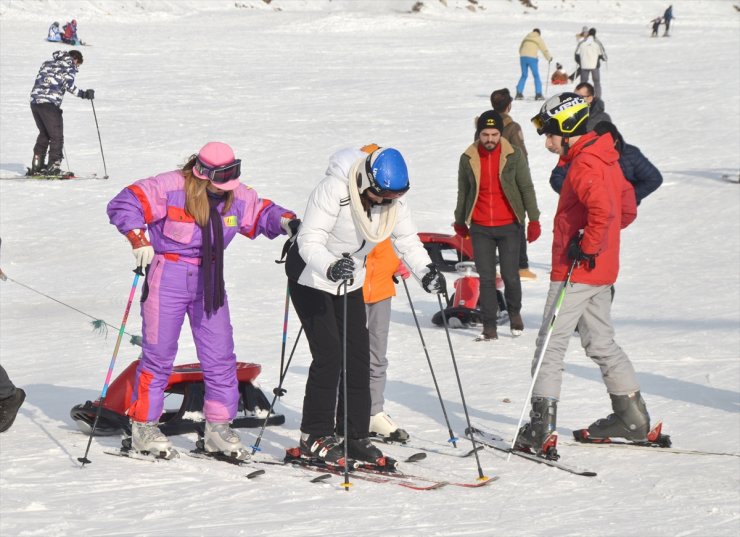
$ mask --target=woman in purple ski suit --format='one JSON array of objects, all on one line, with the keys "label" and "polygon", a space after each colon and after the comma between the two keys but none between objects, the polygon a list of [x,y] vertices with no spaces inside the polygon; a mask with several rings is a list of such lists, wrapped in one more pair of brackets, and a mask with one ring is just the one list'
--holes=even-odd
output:
[{"label": "woman in purple ski suit", "polygon": [[[223,251],[238,232],[252,239],[261,234],[271,239],[290,231],[288,223],[296,217],[294,213],[258,196],[254,190],[239,182],[240,162],[226,143],[212,142],[207,144],[180,169],[137,181],[123,190],[108,204],[107,211],[111,222],[131,243],[138,266],[147,268],[146,286],[142,294],[143,352],[137,369],[131,404],[127,412],[132,421],[132,449],[167,458],[177,456],[176,452],[157,426],[163,407],[163,395],[176,356],[180,332],[186,313],[189,318],[198,357],[204,374],[205,388],[204,414],[206,419],[204,445],[206,451],[224,453],[241,459],[249,457],[239,437],[228,424],[236,415],[239,398],[233,335],[223,277]],[[149,231],[150,243],[144,229]]]}]

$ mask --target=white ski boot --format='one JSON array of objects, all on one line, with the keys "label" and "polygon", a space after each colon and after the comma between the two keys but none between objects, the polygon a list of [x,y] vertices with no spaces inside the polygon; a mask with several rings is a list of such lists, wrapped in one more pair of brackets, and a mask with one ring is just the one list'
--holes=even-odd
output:
[{"label": "white ski boot", "polygon": [[204,444],[204,450],[211,453],[218,452],[238,460],[244,461],[250,459],[250,453],[242,444],[239,436],[230,426],[229,422],[212,422],[206,421],[205,425]]},{"label": "white ski boot", "polygon": [[143,422],[131,421],[131,428],[132,432],[131,441],[131,448],[135,451],[142,453],[147,453],[158,458],[171,459],[180,455],[173,447],[170,441],[161,431],[158,426],[157,422]]},{"label": "white ski boot", "polygon": [[410,437],[408,433],[399,427],[390,416],[383,411],[371,416],[369,428],[371,435],[377,436],[389,441],[400,442],[402,443],[408,441]]}]

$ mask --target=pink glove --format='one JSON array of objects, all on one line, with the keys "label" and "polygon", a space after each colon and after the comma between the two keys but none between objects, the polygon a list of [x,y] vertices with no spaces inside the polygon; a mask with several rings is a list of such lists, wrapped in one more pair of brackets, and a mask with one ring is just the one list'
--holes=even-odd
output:
[{"label": "pink glove", "polygon": [[408,270],[403,261],[399,261],[399,264],[394,275],[395,277],[399,277],[404,279],[404,280],[409,278],[410,274],[409,270]]}]

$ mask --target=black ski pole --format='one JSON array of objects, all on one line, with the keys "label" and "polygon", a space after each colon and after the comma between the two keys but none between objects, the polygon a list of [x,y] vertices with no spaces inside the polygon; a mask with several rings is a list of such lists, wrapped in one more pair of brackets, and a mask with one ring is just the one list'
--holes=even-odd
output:
[{"label": "black ski pole", "polygon": [[456,448],[458,439],[454,434],[451,427],[443,400],[430,357],[420,326],[409,291],[406,281],[402,279],[403,283],[412,313],[419,335],[426,358],[441,407],[448,430],[449,436],[448,441]]},{"label": "black ski pole", "polygon": [[252,446],[252,455],[261,450],[259,446],[270,416],[273,412],[274,406],[278,397],[284,395],[286,392],[282,387],[295,351],[303,330],[303,326],[301,326],[288,359],[287,363],[284,370],[281,367],[281,372],[278,387],[273,390],[274,397],[273,398],[259,434],[255,442]]},{"label": "black ski pole", "polygon": [[[351,485],[349,480],[348,457],[348,442],[349,438],[348,421],[348,411],[347,366],[347,306],[348,300],[347,296],[348,290],[348,280],[344,280],[343,315],[343,331],[342,335],[343,343],[343,368],[342,372],[343,392],[343,429],[345,437],[344,444],[344,482],[342,485],[348,492]],[[342,254],[346,257],[349,257],[349,254]]]},{"label": "black ski pole", "polygon": [[107,179],[109,178],[106,165],[104,156],[102,142],[99,127],[94,105],[94,99],[90,99],[94,116],[96,127],[98,137],[101,151],[101,156],[103,161],[105,176],[102,178]]},{"label": "black ski pole", "polygon": [[543,358],[549,344],[555,322],[565,297],[567,287],[570,282],[573,270],[577,264],[577,259],[574,259],[570,267],[565,281],[559,292],[558,296],[552,309],[546,337],[544,341],[537,359],[537,363],[532,378],[527,395],[525,398],[524,403],[511,445],[507,461],[510,460],[512,450],[514,449],[526,411],[529,405],[534,385],[538,376]]},{"label": "black ski pole", "polygon": [[133,300],[138,283],[139,277],[143,275],[142,267],[138,266],[134,269],[135,276],[132,285],[129,297],[124,313],[118,336],[100,397],[98,407],[86,448],[85,454],[77,459],[82,464],[81,469],[84,465],[92,462],[87,458],[91,445],[92,440],[101,415],[108,388],[124,331],[127,320]]},{"label": "black ski pole", "polygon": [[[441,294],[437,292],[437,296],[440,312],[442,318],[449,347],[452,361],[460,393],[463,407],[468,427],[468,431],[472,431],[472,428],[461,382],[452,344],[447,319],[444,310]],[[478,451],[478,447],[472,434],[468,435],[473,445],[473,450],[476,460],[479,480],[484,480],[488,479],[484,474],[481,466]]]},{"label": "black ski pole", "polygon": [[[283,375],[284,361],[286,346],[288,323],[289,315],[290,293],[289,285],[286,283],[286,293],[285,300],[284,319],[282,337],[281,359],[280,362],[280,378],[282,379]],[[300,338],[300,331],[299,336]]]}]

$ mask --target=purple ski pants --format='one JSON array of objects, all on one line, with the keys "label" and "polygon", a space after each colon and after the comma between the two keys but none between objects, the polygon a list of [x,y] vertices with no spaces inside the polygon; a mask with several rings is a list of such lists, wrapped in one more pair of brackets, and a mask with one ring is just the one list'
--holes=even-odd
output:
[{"label": "purple ski pants", "polygon": [[216,422],[231,421],[236,415],[239,397],[232,327],[230,321],[228,301],[208,318],[204,312],[203,287],[200,266],[182,260],[176,261],[166,260],[163,255],[155,255],[147,276],[149,293],[141,309],[143,324],[143,352],[136,374],[131,405],[126,413],[135,421],[158,421],[163,409],[163,398],[178,350],[178,341],[186,313],[189,319],[198,358],[204,375],[205,391],[204,415],[207,421]]}]

